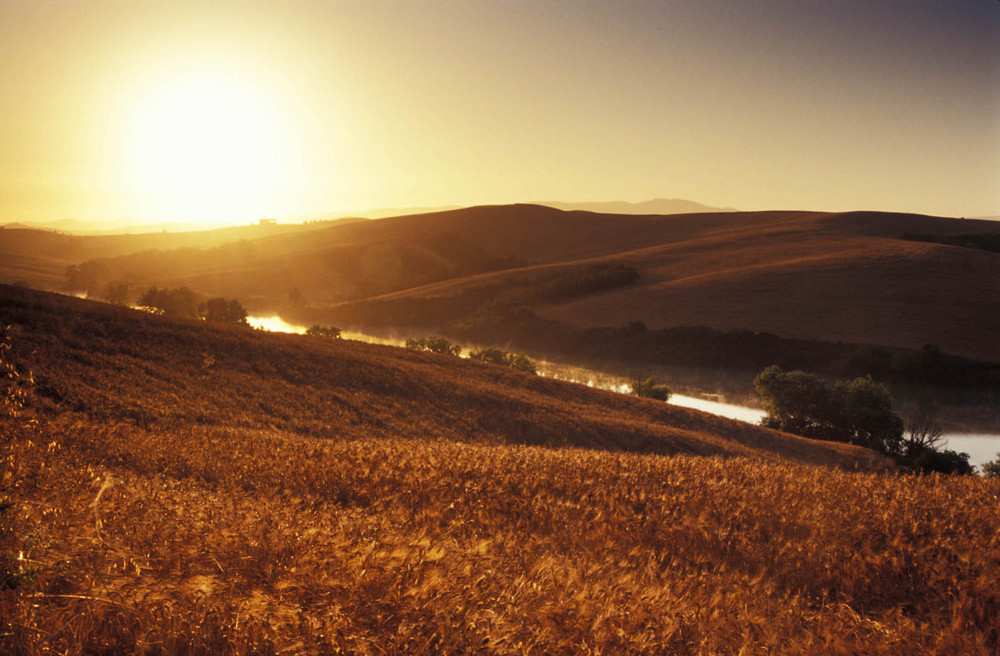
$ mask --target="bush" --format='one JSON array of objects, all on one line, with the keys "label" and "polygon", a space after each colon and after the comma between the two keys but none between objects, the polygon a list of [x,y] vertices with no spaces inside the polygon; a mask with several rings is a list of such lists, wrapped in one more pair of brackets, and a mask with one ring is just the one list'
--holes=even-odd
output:
[{"label": "bush", "polygon": [[70,265],[65,268],[66,288],[70,291],[85,291],[89,297],[97,297],[102,290],[105,281],[111,277],[111,273],[107,265],[101,261],[94,260],[85,262],[79,265]]},{"label": "bush", "polygon": [[983,474],[987,477],[992,478],[1000,478],[1000,453],[998,453],[996,460],[983,464],[982,467]]},{"label": "bush", "polygon": [[974,468],[969,462],[969,454],[948,449],[941,451],[928,448],[920,451],[906,459],[907,464],[923,472],[936,472],[940,473],[968,475],[974,473]]},{"label": "bush", "polygon": [[515,353],[511,353],[495,347],[490,347],[477,351],[471,352],[469,357],[473,360],[509,367],[514,369],[528,372],[533,374],[537,374],[537,367],[535,362],[523,354]]},{"label": "bush", "polygon": [[324,337],[336,339],[340,337],[341,333],[341,329],[333,326],[326,326],[314,325],[305,331],[307,335]]},{"label": "bush", "polygon": [[235,299],[227,299],[220,297],[216,297],[199,304],[198,309],[199,314],[204,320],[213,322],[226,323],[247,324],[247,310]]},{"label": "bush", "polygon": [[165,289],[159,289],[154,286],[149,289],[140,296],[137,304],[165,316],[176,318],[199,319],[200,317],[198,298],[194,291],[186,287],[169,290]]},{"label": "bush", "polygon": [[127,283],[121,282],[116,282],[107,284],[104,290],[103,295],[104,300],[112,304],[126,306],[128,305],[129,295],[129,287]]},{"label": "bush", "polygon": [[461,354],[461,347],[452,343],[444,337],[431,336],[433,337],[415,338],[407,339],[406,348],[415,351],[431,351],[431,352],[457,356]]},{"label": "bush", "polygon": [[629,385],[631,394],[637,396],[659,400],[664,402],[668,401],[672,394],[672,390],[665,384],[660,384],[656,376],[650,376],[645,378],[639,377],[633,378]]}]

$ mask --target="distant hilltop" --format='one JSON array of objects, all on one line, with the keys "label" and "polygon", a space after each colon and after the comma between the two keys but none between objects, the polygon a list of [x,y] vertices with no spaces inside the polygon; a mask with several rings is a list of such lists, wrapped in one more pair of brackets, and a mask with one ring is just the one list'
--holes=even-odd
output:
[{"label": "distant hilltop", "polygon": [[[268,226],[281,222],[294,224],[354,218],[376,219],[410,215],[434,213],[463,208],[459,205],[390,207],[362,210],[341,210],[321,213],[235,222],[163,221],[152,223],[145,223],[133,220],[93,220],[63,219],[51,221],[29,221],[7,222],[0,227],[36,229],[69,234],[84,235],[140,234],[158,232],[182,232],[251,225]],[[718,208],[683,199],[655,199],[636,203],[621,201],[567,203],[555,201],[532,203],[567,211],[579,210],[606,214],[659,215],[718,212],[737,212],[732,208]]]},{"label": "distant hilltop", "polygon": [[563,202],[539,202],[539,204],[567,211],[578,210],[609,214],[660,215],[719,212],[733,212],[740,211],[733,208],[723,208],[713,207],[685,199],[668,199],[661,198],[635,203],[620,201],[567,203]]}]

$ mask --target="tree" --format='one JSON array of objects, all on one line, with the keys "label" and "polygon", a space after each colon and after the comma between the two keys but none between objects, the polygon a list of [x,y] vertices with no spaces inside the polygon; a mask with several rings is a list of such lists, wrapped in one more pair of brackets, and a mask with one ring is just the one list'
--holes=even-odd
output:
[{"label": "tree", "polygon": [[943,430],[936,421],[936,404],[931,400],[925,400],[919,404],[916,412],[906,425],[906,431],[903,442],[903,453],[908,457],[914,457],[924,450],[938,450],[943,442]]},{"label": "tree", "polygon": [[197,296],[193,291],[186,287],[171,290],[163,289],[158,289],[154,286],[149,289],[141,295],[138,301],[138,305],[169,317],[196,319],[200,318],[199,307]]},{"label": "tree", "polygon": [[666,402],[672,394],[672,390],[665,384],[660,383],[655,375],[644,378],[640,376],[632,379],[629,385],[630,393],[636,396],[651,398]]},{"label": "tree", "polygon": [[974,468],[969,462],[969,454],[948,449],[942,450],[926,449],[919,452],[914,456],[903,461],[922,472],[934,472],[950,474],[968,475],[974,473]]},{"label": "tree", "polygon": [[864,446],[894,455],[901,455],[903,423],[900,417],[893,412],[892,399],[885,387],[868,377],[848,381],[839,381],[831,388],[818,376],[800,371],[785,372],[779,367],[772,365],[755,377],[754,385],[763,402],[767,414],[762,422],[765,426],[813,438],[844,442]]},{"label": "tree", "polygon": [[829,389],[819,376],[799,371],[785,372],[778,366],[772,365],[760,373],[754,380],[754,387],[762,399],[766,415],[762,422],[763,426],[808,437],[823,439],[836,439],[832,433],[829,419],[831,414]]},{"label": "tree", "polygon": [[97,297],[102,290],[102,283],[111,277],[111,273],[108,267],[103,261],[91,260],[78,265],[70,265],[65,268],[66,286],[70,291],[85,291],[88,296]]},{"label": "tree", "polygon": [[220,297],[214,297],[198,305],[198,311],[200,316],[207,321],[226,323],[247,324],[247,310],[235,299],[227,299]]},{"label": "tree", "polygon": [[493,364],[504,366],[508,364],[507,359],[508,353],[501,349],[493,347],[489,347],[481,350],[471,352],[469,356],[472,360]]},{"label": "tree", "polygon": [[512,353],[508,355],[507,365],[516,370],[524,371],[533,374],[537,374],[537,367],[534,361],[524,354],[516,353]]},{"label": "tree", "polygon": [[341,329],[333,326],[326,326],[314,325],[305,331],[307,335],[327,337],[330,338],[339,338],[341,333]]},{"label": "tree", "polygon": [[422,351],[426,350],[436,353],[458,356],[461,352],[461,347],[452,343],[444,337],[433,336],[422,338],[411,338],[407,340],[405,348],[416,351]]},{"label": "tree", "polygon": [[128,305],[129,293],[129,288],[128,283],[120,282],[110,283],[105,287],[103,296],[106,301],[112,304],[125,306]]},{"label": "tree", "polygon": [[993,478],[1000,478],[1000,453],[997,453],[997,459],[993,461],[985,463],[982,466],[983,474],[988,477]]},{"label": "tree", "polygon": [[902,455],[903,421],[893,410],[893,400],[887,389],[882,385],[874,381],[869,375],[863,378],[857,378],[849,383],[841,381],[836,384],[831,401],[832,411],[842,415],[834,418],[843,422],[840,427],[834,423],[834,430],[842,428],[846,434],[848,443],[864,446],[889,454]]},{"label": "tree", "polygon": [[478,351],[474,351],[470,353],[469,358],[473,360],[503,366],[530,373],[537,374],[537,368],[536,363],[524,354],[512,353],[493,347],[489,347]]}]

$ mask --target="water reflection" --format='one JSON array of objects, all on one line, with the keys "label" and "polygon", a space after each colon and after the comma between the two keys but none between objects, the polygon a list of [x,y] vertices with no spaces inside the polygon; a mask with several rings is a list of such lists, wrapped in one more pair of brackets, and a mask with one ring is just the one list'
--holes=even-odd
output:
[{"label": "water reflection", "polygon": [[675,405],[696,409],[720,416],[758,425],[766,414],[763,410],[716,401],[675,394],[670,397],[669,402]]},{"label": "water reflection", "polygon": [[405,340],[397,338],[377,336],[353,331],[341,331],[341,338],[373,344],[403,347],[405,346]]},{"label": "water reflection", "polygon": [[969,462],[974,465],[979,466],[985,463],[1000,458],[1000,435],[961,433],[943,435],[945,443],[942,448],[952,449],[958,452],[964,452],[970,454]]},{"label": "water reflection", "polygon": [[279,316],[273,315],[271,316],[247,316],[247,322],[252,328],[275,332],[302,334],[306,333],[307,327],[286,322]]}]

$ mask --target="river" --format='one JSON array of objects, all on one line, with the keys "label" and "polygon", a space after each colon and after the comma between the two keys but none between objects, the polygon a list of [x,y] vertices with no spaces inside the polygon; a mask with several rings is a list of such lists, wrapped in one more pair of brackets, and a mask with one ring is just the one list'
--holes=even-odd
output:
[{"label": "river", "polygon": [[[539,375],[621,393],[628,393],[628,380],[624,377],[574,366],[536,359]],[[1000,457],[1000,433],[945,433],[943,447],[970,454],[969,463],[978,466]],[[668,402],[678,406],[692,408],[720,416],[758,425],[765,414],[762,409],[727,403],[723,399],[701,398],[673,393]],[[304,334],[306,330],[305,326],[287,323],[278,316],[247,317],[251,326],[269,331]],[[340,336],[345,339],[392,346],[405,346],[405,340],[398,338],[379,336],[353,331],[343,331]]]}]

